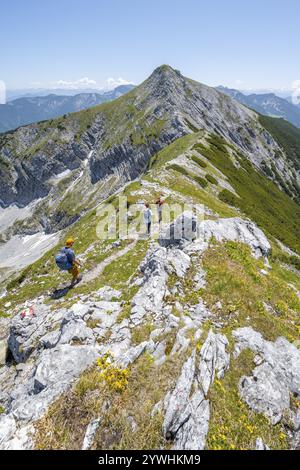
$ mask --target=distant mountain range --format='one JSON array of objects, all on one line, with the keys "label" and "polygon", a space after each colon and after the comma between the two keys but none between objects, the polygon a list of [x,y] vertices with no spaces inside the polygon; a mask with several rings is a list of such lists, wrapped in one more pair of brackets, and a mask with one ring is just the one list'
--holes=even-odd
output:
[{"label": "distant mountain range", "polygon": [[81,88],[34,88],[12,89],[6,89],[6,102],[14,100],[18,98],[41,97],[46,96],[52,94],[66,96],[73,96],[84,93],[95,94],[99,94],[101,95],[112,91],[117,88],[129,85],[130,89],[135,85],[133,84],[125,84],[117,86],[110,88],[112,89],[98,88],[87,88],[89,87]]},{"label": "distant mountain range", "polygon": [[33,96],[21,97],[0,105],[0,132],[6,132],[18,128],[19,126],[26,125],[31,123],[54,118],[72,112],[78,111],[115,99],[131,90],[135,86],[130,84],[118,86],[113,90],[102,93],[80,93],[72,96],[64,95],[60,95],[52,93],[45,96]]},{"label": "distant mountain range", "polygon": [[242,104],[246,105],[248,107],[253,109],[261,114],[273,117],[283,118],[299,128],[300,128],[300,105],[293,104],[291,98],[285,99],[279,97],[273,93],[259,94],[253,94],[247,95],[238,90],[220,86],[216,88],[222,92],[235,99]]}]

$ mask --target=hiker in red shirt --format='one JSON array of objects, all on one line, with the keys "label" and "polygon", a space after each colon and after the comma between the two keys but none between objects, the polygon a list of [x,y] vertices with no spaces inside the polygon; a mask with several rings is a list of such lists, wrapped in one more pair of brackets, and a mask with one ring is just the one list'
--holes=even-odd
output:
[{"label": "hiker in red shirt", "polygon": [[164,201],[160,198],[162,197],[158,197],[158,198],[155,203],[157,207],[158,217],[159,224],[161,224],[162,220],[162,207],[164,203]]}]

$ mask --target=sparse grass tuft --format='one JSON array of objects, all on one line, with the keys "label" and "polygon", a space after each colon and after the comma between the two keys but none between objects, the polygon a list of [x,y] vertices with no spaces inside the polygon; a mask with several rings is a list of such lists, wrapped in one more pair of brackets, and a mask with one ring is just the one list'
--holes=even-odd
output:
[{"label": "sparse grass tuft", "polygon": [[134,328],[132,332],[132,340],[133,344],[139,344],[149,339],[149,337],[151,333],[155,328],[156,327],[152,324],[154,323],[147,322],[143,324]]}]

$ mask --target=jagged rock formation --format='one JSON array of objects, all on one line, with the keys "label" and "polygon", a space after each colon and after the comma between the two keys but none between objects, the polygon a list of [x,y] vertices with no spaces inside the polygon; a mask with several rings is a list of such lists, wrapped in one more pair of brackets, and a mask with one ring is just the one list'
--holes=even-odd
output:
[{"label": "jagged rock formation", "polygon": [[180,376],[173,391],[168,393],[163,403],[156,406],[155,411],[161,407],[165,409],[165,416],[163,425],[163,429],[166,439],[174,441],[173,449],[190,450],[203,450],[205,446],[207,431],[208,433],[210,412],[209,409],[209,402],[206,398],[210,387],[213,383],[216,371],[219,378],[223,376],[226,370],[229,366],[230,357],[226,350],[228,342],[225,336],[221,335],[215,335],[211,330],[200,352],[199,364],[196,364],[196,357],[195,350],[183,367]]},{"label": "jagged rock formation", "polygon": [[239,241],[248,245],[249,245],[253,253],[257,257],[263,256],[266,257],[270,254],[271,245],[262,231],[251,221],[245,221],[238,218],[233,219],[221,219],[216,221],[210,220],[204,221],[201,228],[204,232],[204,238],[207,239],[214,237],[217,241],[228,240]]},{"label": "jagged rock formation", "polygon": [[229,369],[230,355],[226,351],[228,344],[227,338],[223,335],[219,334],[215,334],[211,330],[201,350],[201,355],[198,381],[206,397],[210,387],[214,380],[216,374],[219,379],[224,377],[225,372]]}]

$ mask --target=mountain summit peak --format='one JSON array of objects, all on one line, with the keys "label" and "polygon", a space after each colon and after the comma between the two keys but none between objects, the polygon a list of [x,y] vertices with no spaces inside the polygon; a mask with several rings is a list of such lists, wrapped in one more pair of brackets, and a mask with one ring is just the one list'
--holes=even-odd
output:
[{"label": "mountain summit peak", "polygon": [[180,71],[173,69],[170,65],[163,64],[155,69],[145,82],[141,86],[145,85],[149,92],[150,88],[156,97],[159,93],[162,97],[168,95],[171,101],[174,97],[174,89],[180,90],[184,86],[185,78],[181,75]]},{"label": "mountain summit peak", "polygon": [[154,69],[153,73],[165,73],[176,72],[176,70],[169,65],[167,64],[162,64]]},{"label": "mountain summit peak", "polygon": [[149,78],[158,77],[162,78],[162,77],[166,78],[169,77],[169,78],[178,76],[181,77],[181,75],[180,71],[173,68],[170,65],[164,64],[160,66],[154,69],[154,70]]}]

